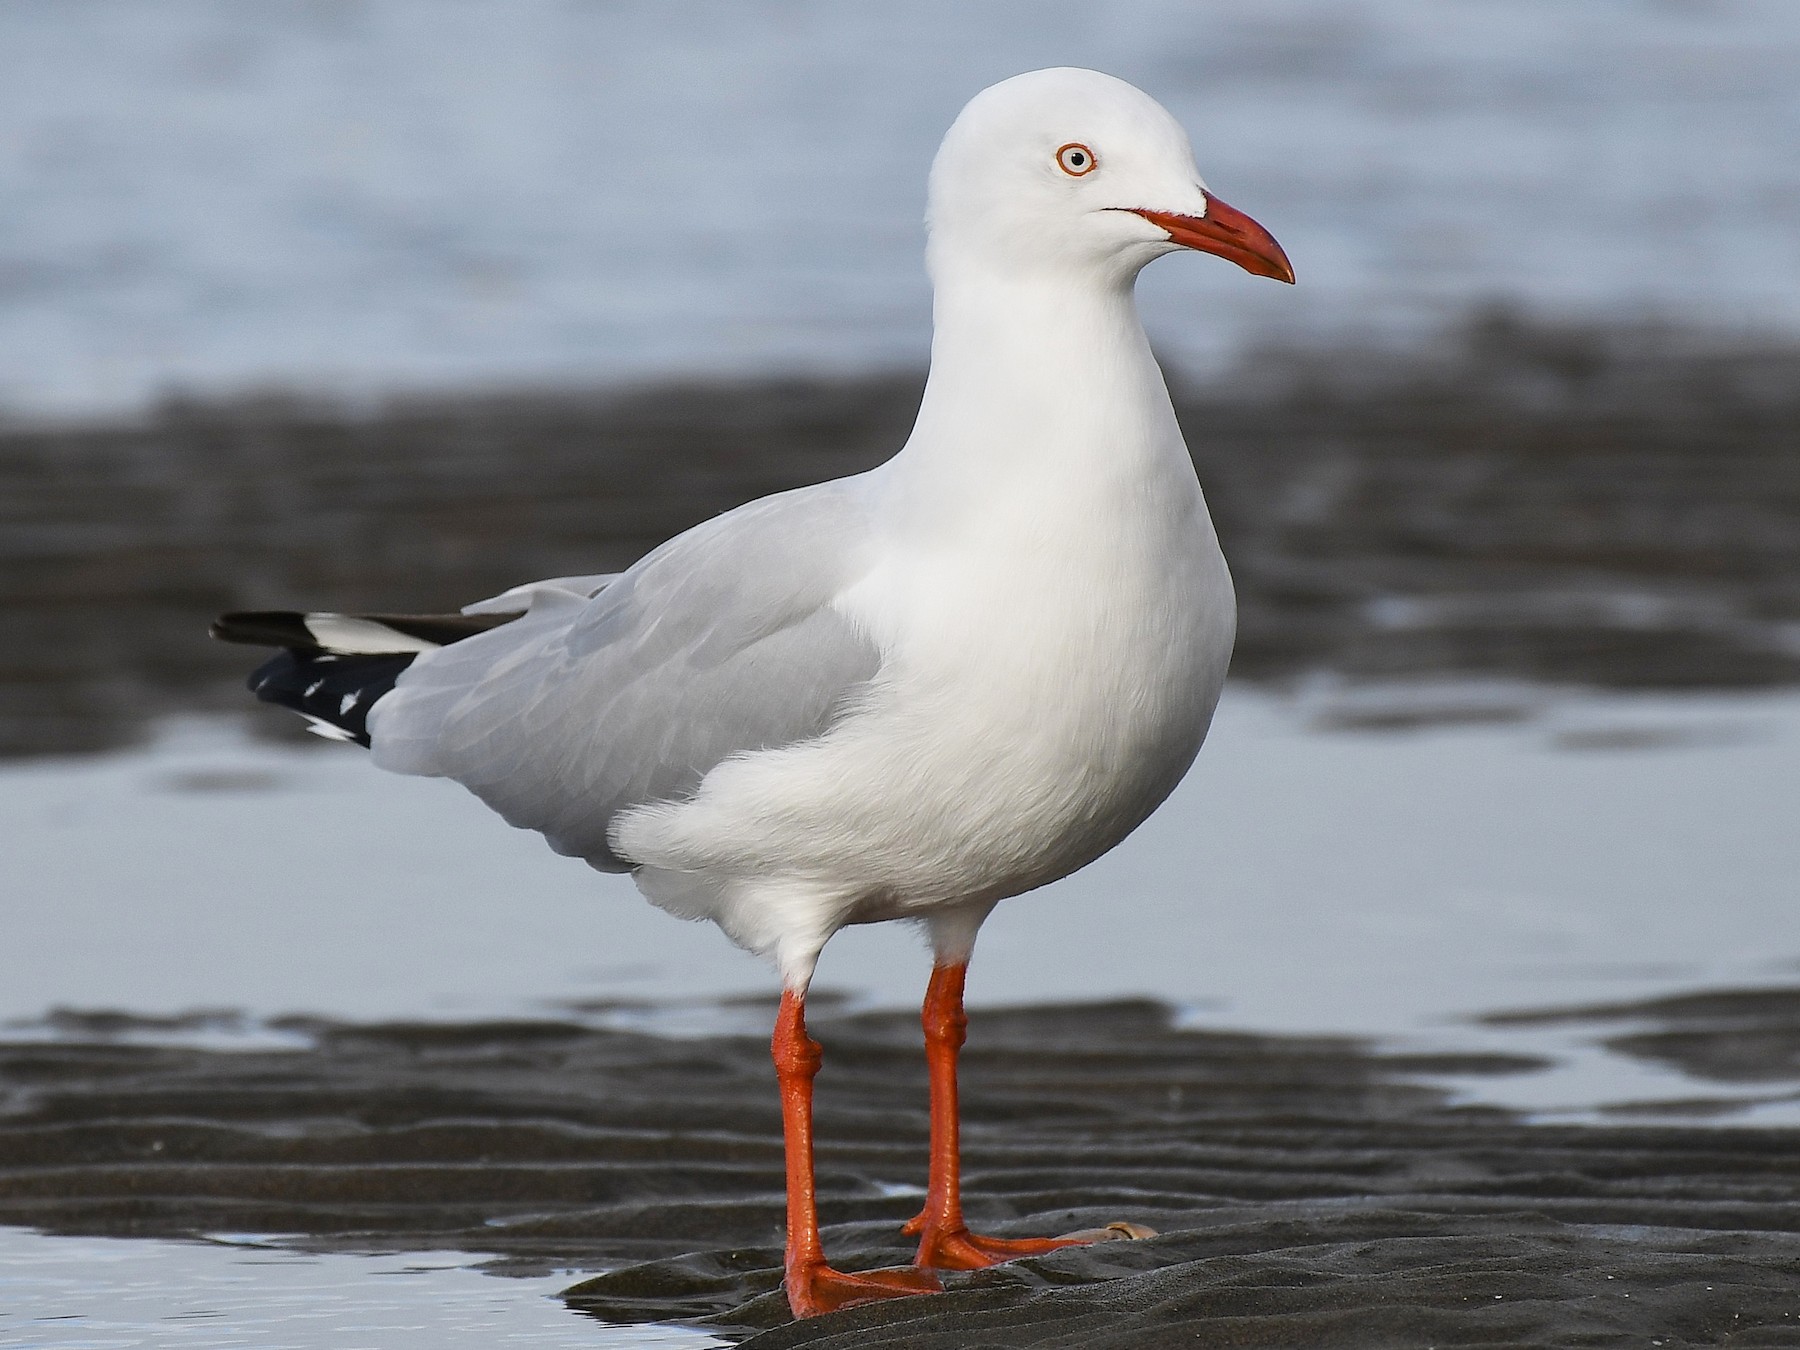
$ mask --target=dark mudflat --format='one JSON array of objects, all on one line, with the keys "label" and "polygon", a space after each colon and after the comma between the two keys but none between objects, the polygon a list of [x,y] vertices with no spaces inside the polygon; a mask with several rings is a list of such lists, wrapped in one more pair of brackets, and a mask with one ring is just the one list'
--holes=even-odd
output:
[{"label": "dark mudflat", "polygon": [[[1177,403],[1236,580],[1241,613],[1234,675],[1273,681],[1323,669],[1371,681],[1487,675],[1633,688],[1759,687],[1800,681],[1790,628],[1800,617],[1800,352],[1792,343],[1631,324],[1556,325],[1488,313],[1417,349],[1382,352],[1357,343],[1254,356],[1229,376],[1177,391]],[[0,428],[0,757],[125,745],[169,711],[246,708],[247,654],[204,637],[219,611],[300,608],[442,611],[529,579],[623,567],[670,535],[752,497],[869,468],[900,448],[916,409],[920,377],[900,373],[830,381],[764,380],[414,401],[361,410],[280,397],[211,405],[173,403],[134,425]],[[1387,709],[1376,725],[1409,724],[1415,713]],[[270,712],[259,727],[299,726]]]},{"label": "dark mudflat", "polygon": [[[1501,1057],[1383,1055],[1354,1042],[1181,1031],[1152,1003],[974,1013],[965,1079],[969,1208],[978,1225],[1004,1234],[1055,1233],[1125,1218],[1160,1229],[1161,1238],[1069,1251],[947,1280],[952,1292],[789,1324],[778,1288],[782,1214],[780,1122],[765,1042],[756,1035],[671,1040],[559,1022],[434,1026],[311,1025],[313,1049],[221,1052],[90,1040],[0,1046],[0,1222],[96,1234],[283,1233],[299,1244],[359,1249],[447,1247],[498,1254],[495,1271],[608,1270],[569,1289],[570,1307],[609,1321],[701,1322],[760,1347],[1624,1345],[1800,1346],[1800,1133],[1654,1125],[1546,1126],[1450,1102],[1433,1075],[1519,1072],[1530,1064]],[[850,1268],[906,1260],[898,1226],[916,1209],[925,1153],[923,1068],[916,1021],[900,1014],[834,1016],[822,1005],[812,1021],[828,1057],[819,1085],[820,1177],[829,1251]],[[1759,1026],[1800,1019],[1792,999],[1758,999]],[[86,1024],[88,1032],[133,1030],[117,1019]],[[1655,1013],[1675,1032],[1685,1011]]]}]

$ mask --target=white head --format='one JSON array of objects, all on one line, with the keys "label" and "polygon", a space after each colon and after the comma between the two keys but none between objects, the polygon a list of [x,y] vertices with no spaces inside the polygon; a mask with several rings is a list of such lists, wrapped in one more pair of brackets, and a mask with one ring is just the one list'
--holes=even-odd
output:
[{"label": "white head", "polygon": [[1111,76],[1079,68],[1054,68],[1019,75],[983,90],[965,106],[942,143],[931,170],[928,213],[933,274],[964,264],[1005,272],[1082,272],[1125,283],[1151,259],[1182,247],[1217,253],[1253,272],[1291,282],[1294,276],[1280,247],[1261,226],[1208,193],[1195,168],[1186,134],[1169,113],[1140,90]]}]

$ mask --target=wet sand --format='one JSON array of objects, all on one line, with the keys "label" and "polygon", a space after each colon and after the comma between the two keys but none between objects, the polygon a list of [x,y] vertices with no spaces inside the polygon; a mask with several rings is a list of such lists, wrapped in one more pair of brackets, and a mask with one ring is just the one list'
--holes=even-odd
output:
[{"label": "wet sand", "polygon": [[[440,1025],[289,1023],[309,1048],[213,1050],[125,1043],[126,1034],[181,1030],[127,1019],[64,1018],[65,1040],[0,1047],[0,1221],[64,1233],[171,1236],[227,1232],[283,1233],[294,1246],[351,1251],[453,1249],[498,1253],[496,1275],[601,1269],[565,1292],[570,1309],[613,1323],[698,1324],[752,1346],[990,1346],[1800,1345],[1800,1136],[1791,1131],[1654,1125],[1549,1126],[1458,1103],[1438,1082],[1534,1067],[1502,1056],[1401,1055],[1352,1041],[1179,1030],[1157,1004],[1115,1004],[974,1012],[964,1077],[970,1218],[1001,1233],[1059,1232],[1126,1218],[1163,1234],[948,1278],[951,1293],[790,1324],[778,1288],[782,1214],[779,1110],[761,1035],[668,1038],[602,1030],[574,1021]],[[907,1015],[836,1013],[826,1001],[813,1017],[827,1060],[819,1085],[820,1181],[829,1250],[850,1267],[907,1259],[897,1228],[918,1206],[925,1142],[923,1067],[916,1022]],[[1670,1040],[1753,1019],[1767,1034],[1739,1046],[1733,1072],[1800,1085],[1792,1050],[1800,1015],[1791,991],[1735,992],[1629,1010],[1656,1025],[1637,1052],[1665,1055]],[[1619,1018],[1621,1009],[1563,1010],[1556,1017]],[[742,1006],[760,1025],[773,1007]]]},{"label": "wet sand", "polygon": [[[1489,675],[1629,688],[1746,688],[1800,679],[1800,456],[1800,352],[1789,342],[1629,324],[1562,326],[1498,312],[1475,315],[1428,346],[1391,350],[1350,346],[1257,353],[1229,376],[1176,396],[1238,585],[1242,615],[1234,675],[1266,683],[1326,670],[1354,680]],[[203,640],[209,616],[226,608],[444,609],[538,576],[595,572],[628,563],[678,530],[754,496],[871,467],[903,442],[921,379],[904,373],[828,382],[781,380],[665,385],[617,392],[512,394],[350,408],[279,396],[224,404],[170,403],[140,424],[0,428],[0,754],[41,754],[109,748],[140,739],[158,717],[187,709],[243,709],[244,654]]]}]

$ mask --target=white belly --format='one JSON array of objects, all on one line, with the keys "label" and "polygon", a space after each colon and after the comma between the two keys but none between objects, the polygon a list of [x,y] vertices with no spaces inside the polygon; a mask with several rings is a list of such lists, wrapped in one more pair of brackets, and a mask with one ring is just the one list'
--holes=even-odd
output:
[{"label": "white belly", "polygon": [[[867,781],[903,785],[914,826],[886,842],[899,855],[910,832],[936,841],[909,860],[895,899],[902,907],[1019,893],[1064,875],[1116,845],[1169,794],[1189,766],[1207,730],[1229,657],[1236,622],[1229,577],[1208,528],[1185,551],[1161,553],[1160,568],[1135,548],[1111,559],[1105,577],[1036,572],[1026,584],[999,595],[971,595],[966,622],[941,601],[933,607],[932,635],[896,673],[886,750],[869,756],[881,766]],[[951,582],[967,590],[966,575]]]},{"label": "white belly", "polygon": [[821,740],[731,760],[712,771],[692,801],[646,808],[620,821],[621,850],[648,865],[639,880],[652,899],[676,912],[718,920],[741,944],[758,949],[801,908],[827,916],[831,928],[1021,893],[1073,871],[1118,843],[1166,797],[1187,769],[1205,734],[1228,663],[1236,623],[1230,579],[1196,489],[1191,510],[1171,507],[1163,536],[1103,540],[1097,549],[1064,538],[1030,569],[959,554],[908,558],[904,575],[873,575],[845,606],[888,645],[891,657],[861,706]]}]

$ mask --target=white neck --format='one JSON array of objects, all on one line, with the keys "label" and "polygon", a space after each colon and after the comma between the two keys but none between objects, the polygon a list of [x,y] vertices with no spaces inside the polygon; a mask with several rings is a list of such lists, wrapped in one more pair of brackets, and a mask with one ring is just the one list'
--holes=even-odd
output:
[{"label": "white neck", "polygon": [[913,435],[889,467],[907,500],[951,528],[962,507],[982,511],[992,529],[996,510],[1015,503],[1020,512],[1042,512],[1050,501],[1094,507],[1194,477],[1184,443],[1134,304],[1133,277],[1049,275],[956,267],[934,257],[935,325],[930,373]]}]

